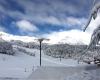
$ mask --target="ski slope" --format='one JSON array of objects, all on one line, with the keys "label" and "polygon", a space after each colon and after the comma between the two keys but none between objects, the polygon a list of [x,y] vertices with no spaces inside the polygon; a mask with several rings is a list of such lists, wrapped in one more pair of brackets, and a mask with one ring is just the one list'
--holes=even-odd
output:
[{"label": "ski slope", "polygon": [[[26,55],[28,54],[24,53],[19,51],[16,51],[16,55],[12,56],[7,55],[3,54],[0,54],[0,78],[4,77],[23,78],[27,78],[32,72],[33,71],[37,70],[39,66],[39,58],[40,60],[39,55],[39,50],[35,49],[32,49],[21,47],[20,48],[24,49],[28,52],[30,52],[36,55],[34,56]],[[55,58],[49,57],[43,54],[43,51],[42,54],[42,66],[50,66],[55,67],[53,66],[60,67],[67,66],[65,67],[72,66],[78,66],[83,64],[78,64],[77,61],[69,59],[68,60],[66,59],[62,59],[62,61],[61,61],[57,58]]]}]

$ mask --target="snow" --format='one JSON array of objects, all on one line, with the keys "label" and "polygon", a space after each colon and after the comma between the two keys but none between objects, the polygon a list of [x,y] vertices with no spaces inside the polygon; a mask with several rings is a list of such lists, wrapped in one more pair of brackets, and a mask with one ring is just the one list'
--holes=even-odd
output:
[{"label": "snow", "polygon": [[25,42],[33,42],[34,40],[35,38],[36,40],[36,37],[26,36],[21,36],[13,35],[8,33],[2,32],[0,30],[0,38],[1,38],[6,41],[17,40],[19,40]]},{"label": "snow", "polygon": [[[3,54],[0,54],[0,77],[4,77],[19,78],[27,78],[32,72],[33,71],[37,70],[39,65],[39,50],[35,49],[30,49],[22,47],[19,47],[25,49],[27,51],[35,53],[35,56],[31,56],[26,54],[22,52],[16,51],[16,55],[12,56],[7,55]],[[42,66],[53,66],[51,67],[58,66],[60,67],[65,66],[77,66],[80,64],[76,63],[78,62],[70,59],[66,60],[67,59],[62,59],[62,61],[60,61],[57,57],[56,59],[51,57],[49,57],[45,55],[44,56],[42,51]]]},{"label": "snow", "polygon": [[66,76],[68,77],[64,80],[76,80],[74,79],[79,80],[100,80],[100,72],[99,74],[100,70],[100,69],[91,69],[93,70],[88,71],[90,70],[85,71],[87,70],[84,70],[78,73],[76,73],[70,76]]},{"label": "snow", "polygon": [[[16,54],[14,56],[2,54],[0,54],[0,80],[34,80],[32,79],[39,80],[98,80],[100,79],[99,75],[100,75],[99,73],[100,69],[97,67],[93,65],[88,65],[84,63],[78,64],[76,60],[70,59],[62,59],[61,62],[59,58],[53,58],[49,56],[43,54],[43,50],[42,53],[42,65],[40,68],[39,63],[39,50],[37,49],[31,49],[23,47],[17,46],[13,48],[16,48]],[[35,52],[35,56],[31,56],[27,54],[17,50],[17,48],[24,49],[28,52],[30,52],[34,54]],[[62,78],[59,78],[60,77]]]},{"label": "snow", "polygon": [[31,70],[29,69],[32,69],[32,63],[29,63],[33,60],[32,57],[23,57],[19,56],[21,57],[8,56],[4,55],[0,55],[0,56],[2,60],[0,60],[0,77],[12,77],[17,78],[15,77],[20,78],[27,77],[30,73]]},{"label": "snow", "polygon": [[[89,33],[81,31],[82,30],[73,29],[75,30],[66,31],[58,32],[50,33],[52,34],[41,35],[41,37],[44,37],[51,40],[48,41],[44,41],[45,43],[52,44],[66,43],[71,44],[89,44],[90,37],[91,35]],[[34,36],[33,37],[31,36],[21,36],[13,35],[8,33],[2,32],[0,30],[0,38],[4,39],[6,41],[16,40],[26,42],[38,42],[35,40],[39,38]],[[81,36],[79,37],[75,35],[77,35]],[[58,36],[58,38],[55,37]]]},{"label": "snow", "polygon": [[28,78],[28,80],[34,80],[32,79],[37,80],[100,80],[100,75],[99,71],[100,73],[100,68],[95,65],[84,65],[84,66],[70,67],[41,67],[37,70],[33,72],[32,73]]}]

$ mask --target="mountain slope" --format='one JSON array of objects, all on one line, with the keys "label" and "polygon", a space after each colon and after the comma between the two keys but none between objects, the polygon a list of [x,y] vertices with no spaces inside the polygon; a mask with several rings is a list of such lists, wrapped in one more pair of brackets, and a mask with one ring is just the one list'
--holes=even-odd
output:
[{"label": "mountain slope", "polygon": [[17,40],[19,40],[25,42],[33,42],[35,38],[36,40],[36,37],[23,36],[19,36],[10,34],[4,32],[0,32],[0,38],[6,41]]},{"label": "mountain slope", "polygon": [[[44,36],[46,38],[50,39],[50,41],[44,41],[45,43],[56,44],[62,43],[73,44],[88,44],[90,40],[90,34],[77,30],[70,30],[72,31],[67,32],[69,31],[61,32],[59,32],[51,34],[45,35],[41,35],[41,37]],[[33,37],[25,36],[20,36],[9,34],[4,32],[0,32],[0,38],[6,40],[6,41],[17,40],[25,42],[34,42],[35,41],[36,43],[35,39],[39,38],[37,37],[31,36]]]}]

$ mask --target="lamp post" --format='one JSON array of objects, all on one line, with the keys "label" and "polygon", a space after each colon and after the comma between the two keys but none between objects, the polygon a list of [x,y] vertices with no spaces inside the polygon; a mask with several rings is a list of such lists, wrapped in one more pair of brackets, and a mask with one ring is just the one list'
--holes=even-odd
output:
[{"label": "lamp post", "polygon": [[42,38],[38,38],[40,39],[35,39],[39,42],[40,46],[40,67],[41,65],[41,51],[42,43],[44,40],[48,41],[50,39]]}]

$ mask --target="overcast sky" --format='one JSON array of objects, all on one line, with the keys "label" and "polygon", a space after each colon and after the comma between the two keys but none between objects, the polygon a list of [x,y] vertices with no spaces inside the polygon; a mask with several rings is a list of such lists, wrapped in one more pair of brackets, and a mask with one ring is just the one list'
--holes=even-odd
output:
[{"label": "overcast sky", "polygon": [[[68,32],[76,31],[81,32],[83,27],[85,26],[89,16],[89,14],[91,10],[93,4],[93,0],[0,0],[0,31],[4,31],[11,34],[18,35],[35,36],[55,36],[57,34],[58,37],[58,34],[63,35],[68,35]],[[98,1],[100,0],[95,0]],[[60,35],[59,37],[61,37]],[[62,34],[63,33],[65,34]]]}]

